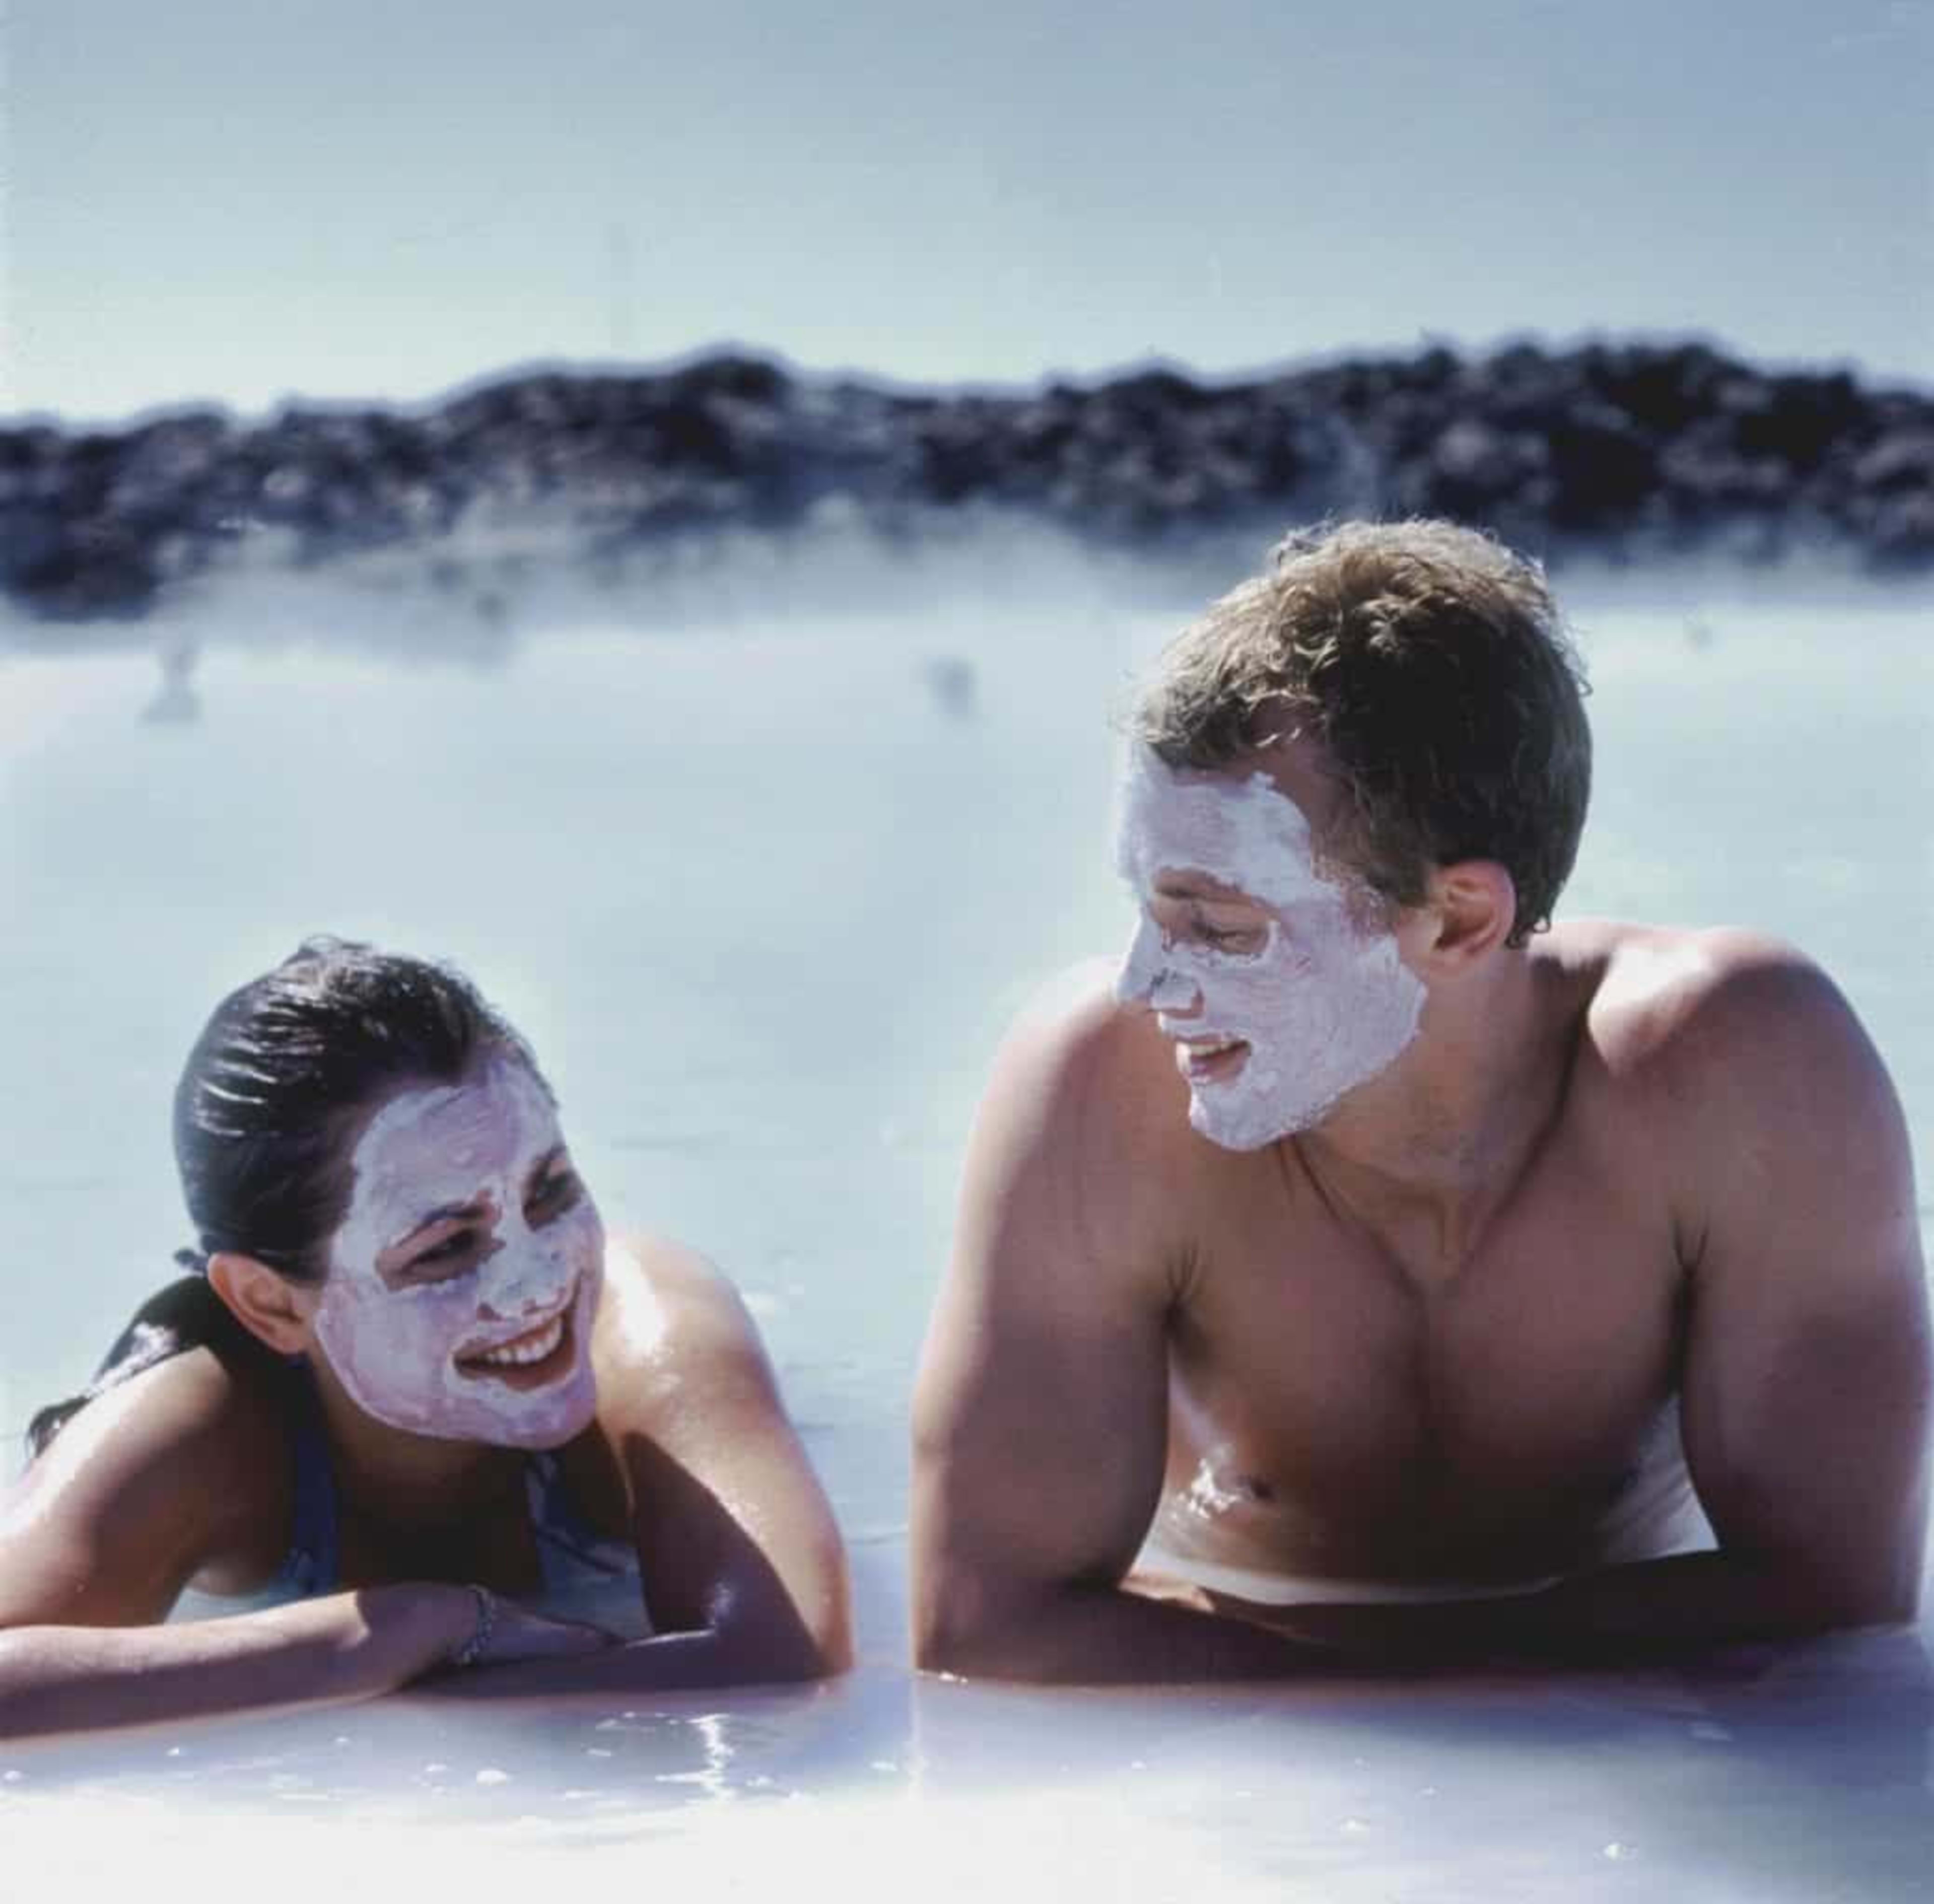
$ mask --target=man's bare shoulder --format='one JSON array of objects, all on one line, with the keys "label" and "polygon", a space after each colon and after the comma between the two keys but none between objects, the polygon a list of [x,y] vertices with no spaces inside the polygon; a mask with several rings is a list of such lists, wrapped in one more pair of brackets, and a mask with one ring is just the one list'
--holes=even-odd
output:
[{"label": "man's bare shoulder", "polygon": [[1189,1127],[1188,1089],[1148,1014],[1118,1005],[1113,996],[1113,963],[1094,960],[1071,968],[1041,988],[1018,1013],[996,1056],[977,1114],[965,1171],[955,1255],[993,1261],[1027,1238],[1021,1255],[1032,1266],[1050,1260],[1068,1275],[1078,1261],[1118,1288],[1123,1276],[1159,1293],[1179,1239],[1192,1233],[1206,1173],[1217,1167],[1213,1147]]},{"label": "man's bare shoulder", "polygon": [[1187,1094],[1166,1042],[1159,1037],[1148,1014],[1121,1006],[1113,996],[1116,961],[1097,958],[1068,966],[1039,987],[1020,1008],[999,1050],[983,1104],[982,1115],[1026,1125],[1056,1145],[1077,1143],[1086,1133],[1116,1152],[1122,1143],[1186,1128]]},{"label": "man's bare shoulder", "polygon": [[1541,954],[1583,975],[1589,994],[1583,1034],[1602,1074],[1625,1103],[1648,1119],[1655,1137],[1692,1169],[1719,1168],[1743,1141],[1800,1147],[1836,1124],[1897,1122],[1898,1111],[1884,1067],[1847,1001],[1824,970],[1795,946],[1768,935],[1734,928],[1677,929],[1586,921],[1553,932]]},{"label": "man's bare shoulder", "polygon": [[1706,1071],[1762,1063],[1793,1051],[1817,1052],[1821,1039],[1830,1044],[1860,1039],[1857,1024],[1833,982],[1805,953],[1778,938],[1735,927],[1688,929],[1587,920],[1553,930],[1547,956],[1586,978],[1590,996],[1586,1031],[1598,1056],[1616,1074],[1662,1074],[1679,1086],[1695,1083]]}]

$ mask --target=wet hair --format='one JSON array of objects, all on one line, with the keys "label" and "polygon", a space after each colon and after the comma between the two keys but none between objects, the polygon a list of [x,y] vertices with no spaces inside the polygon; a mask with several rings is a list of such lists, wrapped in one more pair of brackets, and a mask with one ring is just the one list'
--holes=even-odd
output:
[{"label": "wet hair", "polygon": [[27,1429],[29,1456],[38,1455],[80,1407],[131,1376],[195,1346],[208,1345],[224,1360],[270,1354],[233,1318],[204,1279],[209,1257],[224,1251],[258,1258],[294,1283],[318,1285],[327,1274],[328,1243],[347,1213],[354,1185],[351,1155],[359,1129],[381,1101],[407,1086],[458,1083],[493,1055],[509,1055],[543,1082],[528,1045],[464,976],[450,966],[333,938],[311,938],[280,965],[223,999],[190,1051],[174,1095],[173,1140],[182,1189],[198,1243],[175,1259],[188,1272],[145,1303],[116,1339],[82,1393],[40,1410]]},{"label": "wet hair", "polygon": [[1131,716],[1131,731],[1171,767],[1219,769],[1277,738],[1312,737],[1345,797],[1323,842],[1327,851],[1386,902],[1402,907],[1423,903],[1431,869],[1470,858],[1501,863],[1513,877],[1517,902],[1508,943],[1517,947],[1545,925],[1574,862],[1589,800],[1592,749],[1583,704],[1586,674],[1539,568],[1482,533],[1435,520],[1347,523],[1288,537],[1274,550],[1270,571],[1224,596],[1166,650]]}]

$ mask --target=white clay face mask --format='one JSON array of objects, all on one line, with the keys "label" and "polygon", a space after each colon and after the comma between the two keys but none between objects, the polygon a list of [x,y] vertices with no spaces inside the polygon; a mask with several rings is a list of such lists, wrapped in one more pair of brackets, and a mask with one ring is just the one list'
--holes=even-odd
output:
[{"label": "white clay face mask", "polygon": [[459,1085],[405,1089],[381,1105],[361,1134],[352,1153],[354,1182],[350,1210],[332,1241],[329,1270],[314,1317],[315,1339],[343,1387],[366,1413],[392,1426],[432,1437],[538,1449],[561,1446],[589,1424],[597,1401],[589,1342],[603,1275],[604,1231],[595,1203],[571,1174],[553,1104],[527,1065],[504,1057]]},{"label": "white clay face mask", "polygon": [[[1200,1134],[1231,1149],[1252,1150],[1318,1124],[1348,1092],[1386,1070],[1414,1037],[1425,999],[1423,985],[1402,963],[1394,935],[1359,924],[1342,888],[1317,869],[1308,822],[1299,807],[1260,771],[1242,782],[1219,773],[1173,770],[1146,746],[1134,748],[1122,793],[1117,863],[1143,913],[1116,984],[1117,999],[1153,1008],[1190,1088],[1190,1122]],[[1160,929],[1149,909],[1162,883],[1206,879],[1261,911],[1240,951],[1210,944],[1200,933]]]}]

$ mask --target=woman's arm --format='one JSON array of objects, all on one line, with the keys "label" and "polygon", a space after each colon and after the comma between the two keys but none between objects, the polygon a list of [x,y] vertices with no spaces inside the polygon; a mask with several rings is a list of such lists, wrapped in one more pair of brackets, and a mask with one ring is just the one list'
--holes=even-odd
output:
[{"label": "woman's arm", "polygon": [[813,1679],[846,1671],[852,1659],[846,1558],[830,1509],[785,1412],[755,1327],[730,1282],[700,1257],[676,1245],[654,1240],[612,1250],[596,1346],[601,1424],[626,1476],[646,1601],[658,1636],[583,1661],[553,1661],[479,1676],[477,1690],[657,1689]]},{"label": "woman's arm", "polygon": [[465,1587],[415,1583],[366,1589],[204,1622],[117,1627],[35,1624],[0,1632],[0,1740],[182,1720],[227,1712],[353,1700],[392,1690],[447,1660],[467,1641],[477,1622],[475,1597]]},{"label": "woman's arm", "polygon": [[[264,1478],[277,1472],[282,1442],[279,1424],[205,1352],[191,1352],[132,1378],[77,1415],[50,1449],[0,1499],[0,1739],[182,1720],[226,1712],[352,1700],[390,1690],[453,1659],[480,1631],[483,1605],[470,1588],[445,1583],[402,1583],[203,1622],[163,1624],[180,1589],[198,1573],[233,1554],[251,1520],[279,1526],[277,1502]],[[477,1663],[604,1649],[610,1639],[593,1628],[540,1619],[498,1601]]]}]

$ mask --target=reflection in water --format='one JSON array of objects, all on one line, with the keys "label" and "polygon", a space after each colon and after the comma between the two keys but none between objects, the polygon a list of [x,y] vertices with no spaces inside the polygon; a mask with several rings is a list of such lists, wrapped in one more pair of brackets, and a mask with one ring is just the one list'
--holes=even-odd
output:
[{"label": "reflection in water", "polygon": [[978,679],[972,661],[960,655],[944,655],[929,658],[922,670],[926,683],[937,707],[943,713],[956,720],[970,718],[975,712]]},{"label": "reflection in water", "polygon": [[1189,1836],[1215,1866],[1286,1881],[1317,1878],[1330,1899],[1593,1896],[1608,1863],[1641,1866],[1647,1895],[1809,1899],[1920,1896],[1934,1866],[1934,1806],[1926,1785],[1934,1701],[1925,1646],[1914,1634],[1853,1635],[1798,1648],[1743,1650],[1696,1671],[1475,1676],[1173,1694],[1030,1692],[927,1681],[913,1696],[917,1790],[954,1803],[1050,1788],[1093,1806],[1106,1794],[1131,1794],[1137,1818]]},{"label": "reflection in water", "polygon": [[202,709],[192,683],[192,675],[200,654],[197,643],[185,638],[176,638],[159,643],[155,651],[161,679],[155,694],[143,709],[141,719],[149,724],[190,725],[198,720]]},{"label": "reflection in water", "polygon": [[[647,1843],[682,1876],[784,1883],[835,1865],[860,1896],[917,1884],[920,1896],[1311,1897],[1324,1903],[1494,1898],[1892,1899],[1923,1894],[1934,1850],[1926,1767],[1934,1710],[1926,1650],[1911,1634],[1743,1651],[1694,1671],[1507,1675],[1162,1694],[1025,1689],[912,1680],[894,1664],[870,1662],[845,1687],[601,1712],[588,1702],[456,1708],[404,1698],[347,1713],[125,1738],[86,1776],[77,1748],[0,1753],[0,1820],[13,1871],[76,1846],[125,1878],[158,1827],[174,1848],[220,1848],[218,1870],[251,1872],[291,1818],[357,1818],[358,1863],[367,1869],[373,1825],[396,1854],[435,1859],[440,1880],[473,1895],[506,1874],[505,1856]],[[306,1874],[331,1843],[281,1841],[273,1868]]]}]

